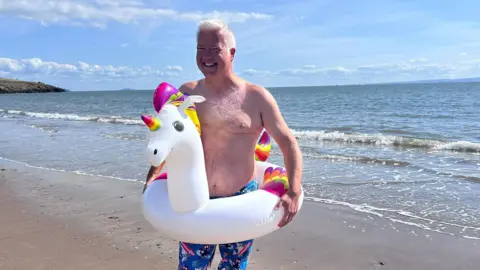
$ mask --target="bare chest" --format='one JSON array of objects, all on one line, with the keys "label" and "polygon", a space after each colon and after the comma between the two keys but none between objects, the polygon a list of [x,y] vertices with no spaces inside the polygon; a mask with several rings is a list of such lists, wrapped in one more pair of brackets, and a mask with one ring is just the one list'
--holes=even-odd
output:
[{"label": "bare chest", "polygon": [[197,109],[202,127],[210,129],[226,130],[234,132],[250,132],[261,125],[260,116],[256,111],[255,108],[239,99],[230,98],[232,99],[224,98],[226,99],[215,99],[199,104]]}]

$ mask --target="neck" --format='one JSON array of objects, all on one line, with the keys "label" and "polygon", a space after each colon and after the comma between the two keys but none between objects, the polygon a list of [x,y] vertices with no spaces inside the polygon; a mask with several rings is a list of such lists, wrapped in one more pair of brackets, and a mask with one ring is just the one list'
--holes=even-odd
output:
[{"label": "neck", "polygon": [[166,161],[166,165],[168,174],[167,184],[169,197],[171,205],[174,211],[179,212],[189,212],[197,209],[209,201],[209,192],[204,160],[204,156],[202,143],[199,135],[188,142],[173,148]]},{"label": "neck", "polygon": [[236,85],[238,81],[238,78],[234,72],[230,70],[230,71],[225,74],[220,74],[215,76],[211,76],[205,77],[204,81],[206,86],[210,89],[229,89]]}]

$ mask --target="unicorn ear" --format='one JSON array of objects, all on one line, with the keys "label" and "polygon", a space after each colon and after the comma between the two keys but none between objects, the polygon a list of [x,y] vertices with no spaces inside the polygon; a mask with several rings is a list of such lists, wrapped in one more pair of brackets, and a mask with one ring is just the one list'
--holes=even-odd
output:
[{"label": "unicorn ear", "polygon": [[185,99],[179,107],[179,111],[182,112],[186,109],[191,106],[195,103],[201,103],[205,101],[206,99],[202,96],[196,95],[192,95],[190,96],[186,96]]},{"label": "unicorn ear", "polygon": [[206,100],[203,96],[197,95],[192,95],[187,98],[191,98],[194,104],[195,103],[201,103],[205,101]]}]

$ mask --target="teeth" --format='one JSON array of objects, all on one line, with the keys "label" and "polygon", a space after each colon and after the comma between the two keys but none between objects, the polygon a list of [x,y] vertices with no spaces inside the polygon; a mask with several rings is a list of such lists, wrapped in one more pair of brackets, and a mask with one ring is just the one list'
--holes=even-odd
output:
[{"label": "teeth", "polygon": [[204,65],[208,67],[211,67],[215,65],[214,63],[205,63]]}]

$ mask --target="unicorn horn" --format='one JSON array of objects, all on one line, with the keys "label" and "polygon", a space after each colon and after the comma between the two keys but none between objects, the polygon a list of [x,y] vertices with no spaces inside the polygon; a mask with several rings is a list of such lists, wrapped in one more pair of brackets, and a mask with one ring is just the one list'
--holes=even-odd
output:
[{"label": "unicorn horn", "polygon": [[159,120],[148,115],[144,114],[142,114],[141,117],[143,121],[150,130],[151,131],[155,131],[159,129],[161,125]]}]

